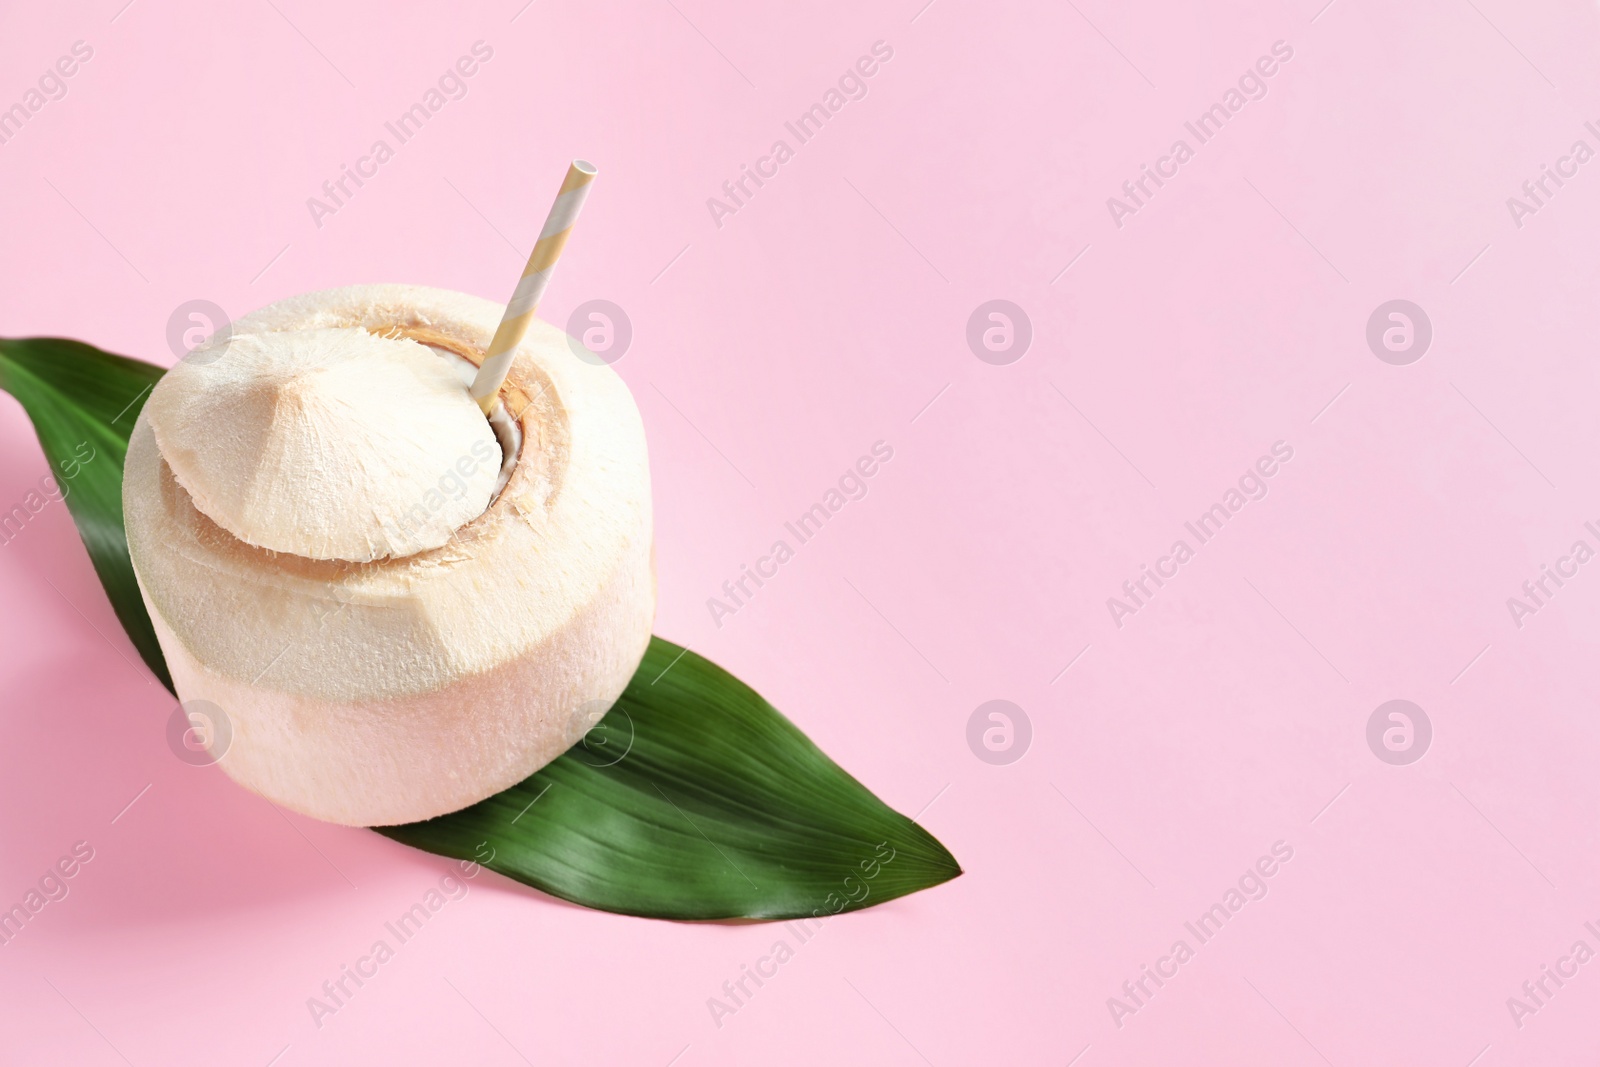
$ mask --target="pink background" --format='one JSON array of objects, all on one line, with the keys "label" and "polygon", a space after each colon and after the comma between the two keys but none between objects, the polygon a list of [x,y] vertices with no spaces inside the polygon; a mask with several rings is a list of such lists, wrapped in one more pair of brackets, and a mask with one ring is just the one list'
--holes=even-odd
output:
[{"label": "pink background", "polygon": [[[319,1030],[305,1003],[431,887],[448,865],[368,833],[283,816],[212,769],[184,766],[163,739],[171,701],[134,661],[60,504],[1,548],[0,904],[9,906],[80,839],[96,856],[0,955],[0,1042],[6,1062],[108,1064],[587,1063],[1192,1064],[1554,1064],[1600,1055],[1600,962],[1589,962],[1519,1028],[1506,1002],[1600,922],[1599,564],[1589,564],[1519,629],[1505,604],[1600,519],[1595,328],[1600,161],[1587,164],[1518,228],[1505,202],[1600,120],[1600,14],[1591,2],[1303,0],[1248,4],[813,2],[486,0],[452,5],[78,0],[11,6],[0,18],[0,107],[82,39],[94,56],[0,153],[4,238],[0,334],[65,334],[165,364],[171,310],[202,297],[236,315],[292,293],[359,282],[413,281],[505,299],[568,158],[590,157],[602,174],[543,310],[553,322],[598,297],[625,307],[635,339],[620,363],[651,433],[663,633],[753,683],[850,771],[947,843],[968,872],[954,883],[833,922],[719,1029],[705,1003],[786,933],[774,926],[677,924],[590,913],[484,874]],[[715,627],[705,602],[881,438],[895,458],[747,607]],[[1139,613],[1116,627],[1105,604],[1280,439],[1295,456]],[[494,58],[336,214],[315,226],[305,204],[479,39]],[[1150,163],[1279,39],[1294,58],[1121,229],[1105,202]],[[894,58],[720,229],[704,202],[758,157],[878,39]],[[1142,1008],[1116,1023],[1107,1004],[1240,877],[1280,839],[1294,858]],[[1025,308],[1035,339],[1020,362],[989,366],[966,346],[968,315],[994,297]],[[1391,767],[1367,748],[1367,717],[1396,697],[1425,708],[1435,736],[1420,762]],[[1380,362],[1363,336],[1373,309],[1403,297],[1431,317],[1433,346],[1409,367]],[[1022,760],[990,766],[967,747],[967,719],[988,699],[1016,701],[1034,728]],[[0,401],[0,503],[9,509],[46,470],[26,419]]]}]

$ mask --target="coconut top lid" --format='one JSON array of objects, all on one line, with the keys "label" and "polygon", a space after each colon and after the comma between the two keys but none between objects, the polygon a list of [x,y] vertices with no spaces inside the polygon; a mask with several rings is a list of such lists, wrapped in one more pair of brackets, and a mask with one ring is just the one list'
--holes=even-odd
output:
[{"label": "coconut top lid", "polygon": [[191,353],[158,382],[145,409],[162,456],[199,511],[245,543],[309,558],[364,562],[385,557],[401,557],[444,545],[456,529],[485,511],[494,491],[502,457],[494,432],[452,364],[415,340],[377,336],[358,326],[236,335]]}]

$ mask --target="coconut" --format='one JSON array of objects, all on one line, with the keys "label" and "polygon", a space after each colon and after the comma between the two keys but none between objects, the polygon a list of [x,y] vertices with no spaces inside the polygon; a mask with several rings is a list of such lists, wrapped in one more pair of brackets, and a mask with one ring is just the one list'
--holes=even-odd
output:
[{"label": "coconut", "polygon": [[236,321],[226,341],[192,354],[158,383],[133,429],[123,477],[129,555],[180,699],[216,704],[232,729],[218,765],[240,784],[291,810],[346,825],[389,825],[426,819],[465,807],[520,781],[578,741],[623,691],[649,644],[655,604],[649,471],[642,423],[629,391],[609,365],[576,357],[576,341],[536,320],[517,350],[491,423],[466,390],[504,308],[464,294],[414,286],[378,285],[323,291],[281,301]]}]

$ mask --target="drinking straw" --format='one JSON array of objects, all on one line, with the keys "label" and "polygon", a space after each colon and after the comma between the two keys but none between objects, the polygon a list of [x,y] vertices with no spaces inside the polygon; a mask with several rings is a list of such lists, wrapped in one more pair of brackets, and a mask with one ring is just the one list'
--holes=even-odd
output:
[{"label": "drinking straw", "polygon": [[511,366],[515,349],[525,335],[585,200],[597,171],[592,163],[578,159],[573,160],[481,365],[470,388],[470,394],[487,415],[492,409],[499,390]]}]

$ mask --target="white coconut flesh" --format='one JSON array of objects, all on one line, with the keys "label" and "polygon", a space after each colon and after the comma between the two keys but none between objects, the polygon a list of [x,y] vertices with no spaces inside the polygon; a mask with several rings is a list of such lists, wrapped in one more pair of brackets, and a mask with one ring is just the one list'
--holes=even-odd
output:
[{"label": "white coconut flesh", "polygon": [[348,826],[417,821],[468,806],[519,781],[578,741],[621,694],[648,645],[655,604],[649,477],[642,421],[625,385],[609,366],[576,358],[570,338],[536,320],[507,375],[497,427],[487,422],[464,388],[504,309],[486,300],[422,287],[383,285],[319,292],[277,303],[238,321],[222,351],[186,361],[160,381],[135,426],[125,466],[124,507],[130,555],[181,700],[216,704],[228,728],[210,731],[219,766],[237,781],[285,807]]}]

